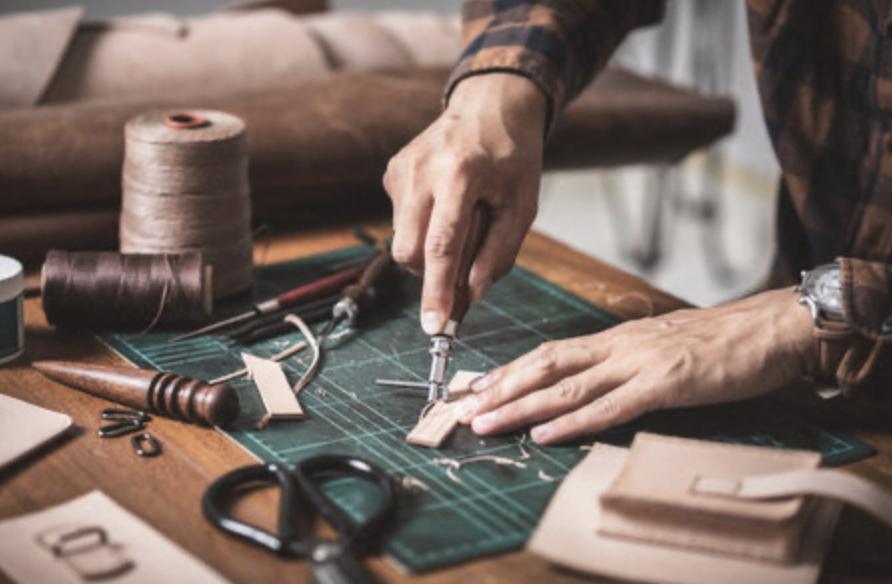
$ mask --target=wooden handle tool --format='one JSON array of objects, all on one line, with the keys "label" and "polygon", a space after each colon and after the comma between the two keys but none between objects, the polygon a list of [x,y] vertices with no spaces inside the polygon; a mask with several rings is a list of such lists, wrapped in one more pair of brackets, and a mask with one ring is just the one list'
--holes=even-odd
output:
[{"label": "wooden handle tool", "polygon": [[131,407],[188,422],[222,427],[234,421],[239,414],[240,404],[238,393],[229,385],[211,385],[206,382],[159,371],[120,367],[99,366],[84,363],[55,361],[39,361],[32,365],[48,378],[93,395]]}]

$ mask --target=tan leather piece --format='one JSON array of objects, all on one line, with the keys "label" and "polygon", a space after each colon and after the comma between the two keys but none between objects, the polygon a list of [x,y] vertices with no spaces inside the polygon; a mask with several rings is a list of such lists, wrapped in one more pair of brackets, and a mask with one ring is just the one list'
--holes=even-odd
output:
[{"label": "tan leather piece", "polygon": [[[160,582],[187,582],[213,584],[223,584],[227,581],[214,571],[141,520],[124,509],[99,490],[51,508],[0,522],[0,564],[7,575],[20,583],[51,582],[58,584],[81,584],[86,581],[124,581],[134,584],[154,584]],[[52,552],[53,537],[58,542],[58,534],[90,527],[102,528],[107,538],[107,544],[98,546],[83,545],[65,557],[56,559]],[[114,580],[109,576],[102,578],[96,573],[114,566],[116,559],[123,570]],[[94,574],[92,579],[85,578],[83,574]]]},{"label": "tan leather piece", "polygon": [[0,393],[0,469],[28,455],[59,436],[72,425],[71,417],[4,395]]},{"label": "tan leather piece", "polygon": [[15,14],[0,18],[0,70],[4,79],[0,86],[0,111],[5,109],[34,106],[39,102],[62,59],[84,13],[82,8],[74,7],[49,11]]},{"label": "tan leather piece", "polygon": [[0,57],[5,83],[0,89],[0,109],[98,99],[163,98],[173,95],[187,95],[199,98],[271,91],[327,76],[334,70],[399,70],[419,66],[450,67],[460,52],[460,33],[457,19],[426,12],[366,15],[353,13],[317,13],[321,3],[262,2],[204,16],[186,19],[160,12],[78,24],[82,14],[80,9],[0,17]]},{"label": "tan leather piece", "polygon": [[763,502],[745,501],[729,497],[700,496],[692,487],[701,477],[732,482],[745,477],[786,471],[817,468],[821,459],[818,453],[780,450],[688,440],[639,432],[622,472],[602,497],[602,519],[599,529],[603,534],[728,555],[783,561],[795,560],[809,510],[803,497]]},{"label": "tan leather piece", "polygon": [[851,328],[847,323],[822,320],[814,331],[816,362],[814,380],[818,395],[826,399],[835,397],[841,393],[837,376],[837,372],[854,336]]},{"label": "tan leather piece", "polygon": [[145,98],[184,94],[199,98],[238,93],[254,90],[269,90],[326,76],[330,71],[323,53],[301,19],[277,10],[259,10],[249,12],[216,14],[187,21],[182,34],[164,34],[164,27],[152,25],[158,16],[152,15],[144,27],[136,26],[138,18],[128,18],[125,26],[98,27],[92,26],[81,27],[41,101],[46,104],[105,98]]},{"label": "tan leather piece", "polygon": [[841,508],[834,502],[819,500],[805,534],[797,561],[791,563],[763,562],[731,556],[724,556],[687,549],[607,536],[597,533],[602,519],[601,496],[620,473],[626,463],[628,450],[597,443],[589,455],[568,475],[551,501],[527,546],[528,550],[560,565],[582,571],[620,579],[658,584],[714,584],[719,581],[740,584],[811,584],[817,581],[821,565]]},{"label": "tan leather piece", "polygon": [[[393,40],[405,48],[411,48],[409,55],[412,65],[419,67],[441,67],[445,65],[451,66],[461,51],[461,21],[457,18],[446,18],[430,13],[405,12],[401,11],[387,11],[376,16],[377,24],[387,30],[392,36]],[[443,63],[446,57],[450,58],[449,63]]]},{"label": "tan leather piece", "polygon": [[329,66],[333,69],[353,70],[404,69],[413,66],[409,48],[402,45],[389,31],[378,24],[374,16],[356,13],[347,13],[334,18],[330,15],[307,16],[303,21],[314,36],[323,52],[327,56]]},{"label": "tan leather piece", "polygon": [[273,8],[286,11],[295,15],[301,15],[327,11],[329,2],[327,0],[241,0],[225,7],[223,11],[243,11],[254,10],[262,8]]},{"label": "tan leather piece", "polygon": [[429,409],[424,416],[406,437],[408,443],[434,448],[439,448],[459,423],[459,418],[457,409],[458,403],[470,390],[470,382],[481,376],[480,372],[461,370],[456,372],[448,385],[450,396],[449,401],[437,401]]},{"label": "tan leather piece", "polygon": [[250,377],[253,379],[267,413],[258,423],[258,427],[264,427],[269,421],[303,419],[305,414],[297,396],[292,390],[282,367],[279,363],[251,355],[247,353],[242,353],[242,358]]},{"label": "tan leather piece", "polygon": [[627,464],[618,478],[605,493],[603,499],[605,506],[621,507],[646,505],[655,508],[705,512],[731,518],[759,521],[784,521],[794,518],[802,511],[803,499],[762,502],[740,501],[729,498],[698,497],[691,489],[697,478],[706,476],[716,479],[738,480],[742,477],[769,474],[786,471],[817,468],[822,460],[819,453],[807,451],[796,451],[692,440],[639,432],[635,438]]},{"label": "tan leather piece", "polygon": [[892,527],[892,493],[887,493],[874,484],[858,476],[833,470],[817,469],[758,476],[750,476],[737,480],[702,478],[695,484],[694,489],[699,493],[748,500],[763,500],[805,495],[804,494],[829,498],[851,505]]}]

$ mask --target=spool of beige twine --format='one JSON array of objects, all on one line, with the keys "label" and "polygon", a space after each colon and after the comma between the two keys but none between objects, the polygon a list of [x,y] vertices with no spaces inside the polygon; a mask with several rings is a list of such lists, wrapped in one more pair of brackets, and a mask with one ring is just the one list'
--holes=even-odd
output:
[{"label": "spool of beige twine", "polygon": [[235,116],[218,111],[192,110],[185,112],[156,111],[139,115],[128,122],[125,129],[125,156],[122,181],[123,195],[120,228],[120,251],[124,253],[159,254],[177,254],[199,252],[213,268],[213,288],[215,298],[225,297],[244,290],[251,286],[253,266],[250,193],[248,179],[248,161],[244,122]]}]

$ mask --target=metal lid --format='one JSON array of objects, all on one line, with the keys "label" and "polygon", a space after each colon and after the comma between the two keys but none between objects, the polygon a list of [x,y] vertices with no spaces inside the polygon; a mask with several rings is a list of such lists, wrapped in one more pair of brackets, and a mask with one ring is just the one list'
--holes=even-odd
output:
[{"label": "metal lid", "polygon": [[16,297],[22,293],[24,284],[22,264],[17,260],[8,256],[0,255],[0,302],[4,302],[8,300]]}]

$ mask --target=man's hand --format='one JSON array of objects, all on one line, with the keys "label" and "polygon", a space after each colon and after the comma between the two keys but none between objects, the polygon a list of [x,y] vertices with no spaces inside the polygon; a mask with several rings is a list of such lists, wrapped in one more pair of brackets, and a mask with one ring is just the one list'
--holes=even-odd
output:
[{"label": "man's hand", "polygon": [[789,289],[771,291],[715,308],[678,311],[659,317],[627,322],[600,334],[544,344],[536,350],[472,382],[474,393],[459,405],[460,416],[479,434],[496,434],[532,424],[531,437],[538,443],[556,443],[603,431],[654,410],[747,399],[776,389],[812,371],[814,363],[813,325],[809,312],[798,304],[798,296]]},{"label": "man's hand", "polygon": [[467,78],[459,83],[452,95],[448,109],[429,127],[391,160],[384,178],[384,184],[393,202],[395,232],[392,249],[395,259],[424,277],[421,310],[422,327],[429,334],[440,333],[451,310],[459,260],[467,238],[469,221],[474,205],[481,200],[489,207],[490,227],[470,274],[471,301],[478,302],[493,283],[511,269],[520,246],[536,214],[546,114],[546,98],[531,81],[517,75],[494,73]]}]

